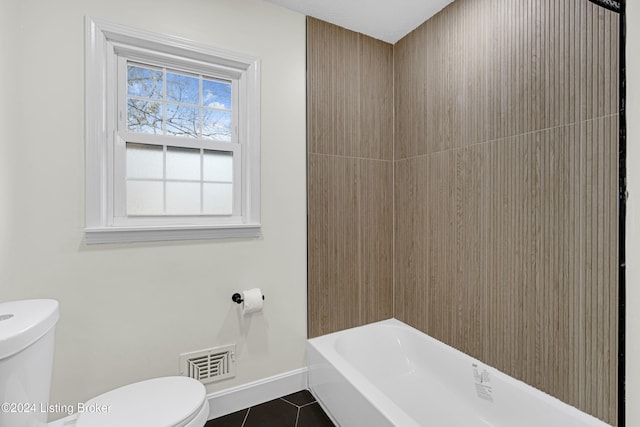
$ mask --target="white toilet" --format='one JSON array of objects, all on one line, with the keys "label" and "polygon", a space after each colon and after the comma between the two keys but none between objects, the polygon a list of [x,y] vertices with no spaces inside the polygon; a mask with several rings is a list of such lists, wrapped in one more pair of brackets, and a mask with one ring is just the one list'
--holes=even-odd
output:
[{"label": "white toilet", "polygon": [[[59,316],[57,301],[41,299],[0,303],[0,403],[4,405],[0,411],[0,427],[46,427],[48,413],[56,410],[48,403],[53,362],[55,326]],[[63,425],[79,427],[203,427],[209,415],[209,407],[204,386],[194,379],[176,376],[159,378],[131,384],[111,391],[94,398],[81,405],[73,405],[77,412],[77,418]]]}]

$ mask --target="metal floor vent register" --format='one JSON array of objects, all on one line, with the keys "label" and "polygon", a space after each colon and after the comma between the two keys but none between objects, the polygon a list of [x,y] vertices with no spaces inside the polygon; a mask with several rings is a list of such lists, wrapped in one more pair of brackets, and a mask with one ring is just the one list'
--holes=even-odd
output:
[{"label": "metal floor vent register", "polygon": [[225,379],[235,377],[235,344],[182,354],[180,356],[180,374],[197,380],[204,384],[219,381]]}]

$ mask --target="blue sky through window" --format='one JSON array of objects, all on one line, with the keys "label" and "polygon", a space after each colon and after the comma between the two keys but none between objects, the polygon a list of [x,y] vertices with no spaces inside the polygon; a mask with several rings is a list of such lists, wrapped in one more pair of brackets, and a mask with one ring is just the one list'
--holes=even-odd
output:
[{"label": "blue sky through window", "polygon": [[233,120],[231,83],[201,76],[189,75],[176,72],[129,64],[127,71],[128,130],[135,132],[171,135],[227,141],[231,141]]}]

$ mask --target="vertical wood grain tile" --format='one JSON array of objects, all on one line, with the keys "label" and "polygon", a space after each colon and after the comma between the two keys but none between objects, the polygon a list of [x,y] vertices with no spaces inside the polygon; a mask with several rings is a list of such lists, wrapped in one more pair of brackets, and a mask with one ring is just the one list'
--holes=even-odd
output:
[{"label": "vertical wood grain tile", "polygon": [[578,81],[580,92],[579,101],[578,120],[581,121],[588,119],[587,102],[587,93],[590,86],[588,83],[591,79],[591,69],[588,55],[590,51],[588,44],[588,38],[591,35],[589,31],[591,20],[589,2],[585,1],[579,1],[579,28],[578,36],[580,57],[579,55],[580,72]]},{"label": "vertical wood grain tile", "polygon": [[393,203],[393,77],[392,46],[312,18],[307,19],[308,116],[308,241],[309,265],[308,279],[309,309],[308,334],[315,336],[390,317],[393,311]]},{"label": "vertical wood grain tile", "polygon": [[[618,395],[618,378],[617,374],[618,364],[617,355],[619,351],[617,334],[610,331],[619,331],[618,303],[619,299],[618,276],[618,230],[619,226],[617,212],[612,209],[609,213],[608,233],[609,249],[608,259],[613,261],[608,261],[608,279],[605,291],[609,297],[608,303],[604,308],[609,320],[609,326],[606,330],[608,335],[609,352],[605,354],[609,375],[608,390],[604,392],[609,396],[608,414],[617,414],[618,403],[621,396]],[[610,125],[609,130],[609,155],[608,194],[607,206],[617,206],[618,200],[618,193],[619,137],[618,115],[609,116]],[[612,422],[621,421],[610,415]]]},{"label": "vertical wood grain tile", "polygon": [[360,128],[359,133],[358,156],[369,159],[376,159],[393,160],[393,134],[394,130],[393,115],[393,47],[389,44],[359,34],[359,74],[360,93],[359,110],[359,122]]},{"label": "vertical wood grain tile", "polygon": [[607,61],[609,63],[610,73],[610,79],[606,88],[607,96],[611,98],[610,107],[607,114],[617,114],[619,110],[619,59],[619,48],[618,44],[620,20],[616,17],[612,15],[611,20],[611,28],[610,32],[611,36],[610,43],[607,50],[609,55]]},{"label": "vertical wood grain tile", "polygon": [[[424,25],[415,30],[412,34],[421,56],[417,58],[424,67],[422,74],[424,79],[422,101],[417,105],[423,105],[422,116],[417,118],[424,124],[424,129],[416,128],[417,132],[424,132],[424,137],[420,138],[418,133],[417,143],[413,155],[421,155],[446,150],[449,127],[446,119],[442,113],[446,110],[449,94],[448,82],[449,78],[444,68],[447,58],[447,51],[446,16],[439,14],[432,18],[430,25]],[[411,121],[415,116],[412,112],[409,117],[403,117],[411,126]],[[402,145],[402,140],[396,137],[395,141]],[[401,126],[397,131],[401,132],[404,130]]]},{"label": "vertical wood grain tile", "polygon": [[360,325],[359,254],[359,242],[358,238],[359,220],[358,191],[359,182],[358,171],[358,160],[341,157],[309,154],[308,161],[309,190],[308,195],[308,245],[309,251],[308,272],[308,320],[309,336],[313,337]]},{"label": "vertical wood grain tile", "polygon": [[393,164],[389,161],[383,161],[359,159],[359,209],[360,277],[361,323],[365,324],[386,319],[393,317]]},{"label": "vertical wood grain tile", "polygon": [[394,170],[394,208],[395,214],[394,237],[395,243],[394,260],[396,278],[394,316],[399,319],[410,324],[419,324],[429,327],[429,320],[432,316],[426,296],[429,292],[426,286],[431,273],[432,254],[426,252],[430,247],[436,253],[435,245],[427,246],[427,241],[433,239],[427,228],[429,222],[427,217],[428,211],[428,201],[432,199],[431,184],[436,181],[429,179],[429,172],[434,169],[428,167],[428,156],[422,156],[396,162]]},{"label": "vertical wood grain tile", "polygon": [[[615,163],[609,158],[614,152],[616,119],[609,117],[575,125],[569,125],[490,143],[399,161],[396,166],[396,316],[440,339],[490,363],[605,420],[614,420],[615,383],[614,342],[611,337],[616,319],[615,284],[615,257],[609,256],[615,245],[615,233],[606,233],[614,224]],[[582,375],[596,371],[598,378]]]},{"label": "vertical wood grain tile", "polygon": [[[426,82],[425,67],[427,63],[425,56],[425,49],[428,45],[424,37],[427,26],[421,26],[397,43],[394,47],[394,90],[395,130],[394,141],[395,159],[402,159],[421,154],[420,147],[424,143],[425,131],[425,106],[427,102],[424,96]],[[437,78],[442,76],[433,76]]]},{"label": "vertical wood grain tile", "polygon": [[360,100],[359,67],[358,47],[359,37],[357,33],[339,27],[313,18],[307,18],[307,65],[308,143],[309,153],[349,156],[357,156],[359,152],[359,142],[358,137],[360,126],[359,104]]},{"label": "vertical wood grain tile", "polygon": [[579,53],[580,53],[578,33],[580,16],[578,6],[579,0],[573,0],[568,2],[568,10],[564,21],[566,26],[571,28],[568,36],[569,40],[568,49],[566,52],[569,58],[569,62],[567,82],[569,93],[568,97],[566,101],[568,105],[567,109],[568,117],[566,123],[574,123],[578,121],[579,103],[579,89],[577,84],[580,80]]}]

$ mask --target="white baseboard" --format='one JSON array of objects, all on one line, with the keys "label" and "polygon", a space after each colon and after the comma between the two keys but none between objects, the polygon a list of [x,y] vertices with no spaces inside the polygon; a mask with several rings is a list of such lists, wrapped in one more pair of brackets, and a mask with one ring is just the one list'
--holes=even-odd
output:
[{"label": "white baseboard", "polygon": [[209,419],[213,419],[253,406],[275,399],[282,396],[300,391],[308,388],[307,366],[296,370],[291,371],[242,385],[212,393],[208,395],[209,407],[210,408]]}]

